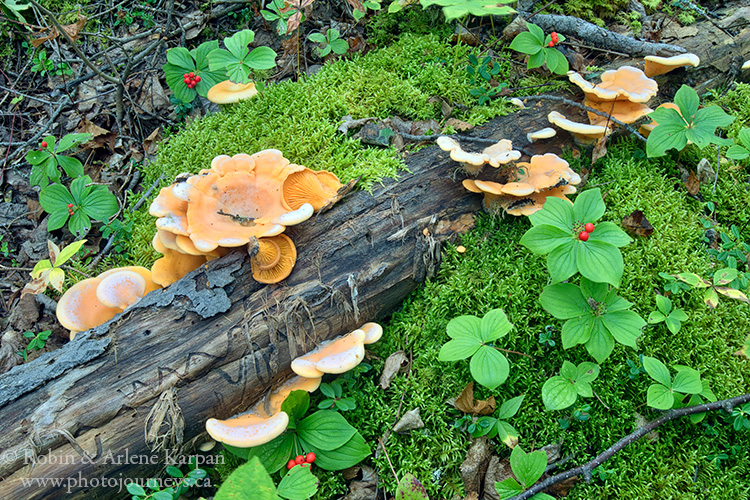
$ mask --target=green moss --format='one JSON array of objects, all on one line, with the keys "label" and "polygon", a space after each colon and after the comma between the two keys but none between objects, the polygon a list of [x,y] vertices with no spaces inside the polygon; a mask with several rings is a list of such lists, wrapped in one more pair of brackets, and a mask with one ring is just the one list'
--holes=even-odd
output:
[{"label": "green moss", "polygon": [[385,47],[391,45],[406,33],[421,35],[431,34],[443,39],[452,35],[454,30],[453,26],[444,22],[444,18],[441,9],[421,9],[417,5],[394,14],[388,13],[385,8],[370,20],[366,25],[368,42],[377,47]]},{"label": "green moss", "polygon": [[[412,471],[425,485],[431,498],[450,498],[463,492],[458,470],[470,440],[451,425],[461,415],[444,403],[471,380],[467,362],[443,363],[436,360],[439,349],[448,339],[444,329],[451,318],[463,314],[482,315],[494,307],[502,307],[515,327],[500,346],[532,355],[534,359],[508,354],[512,372],[507,382],[494,392],[479,387],[477,397],[495,396],[500,400],[527,394],[520,412],[511,422],[520,432],[522,445],[529,448],[562,441],[563,455],[574,454],[573,463],[583,463],[634,429],[639,414],[650,420],[659,414],[644,405],[649,381],[644,374],[631,381],[625,359],[637,360],[638,353],[655,356],[670,364],[683,363],[699,369],[720,399],[746,392],[750,379],[746,363],[732,355],[745,337],[750,311],[746,305],[724,299],[714,312],[705,307],[696,291],[686,292],[674,299],[691,317],[676,336],[661,325],[647,328],[639,343],[640,351],[618,345],[605,363],[593,389],[609,409],[593,398],[590,421],[573,423],[569,431],[562,431],[556,419],[571,417],[564,412],[546,412],[541,401],[541,384],[567,360],[577,363],[591,360],[582,346],[566,351],[558,344],[553,348],[541,346],[537,338],[548,324],[560,329],[561,324],[540,308],[537,295],[549,282],[544,260],[517,244],[530,223],[524,218],[495,219],[480,214],[475,228],[460,240],[467,252],[462,255],[447,247],[439,275],[411,295],[385,326],[385,336],[370,349],[383,360],[398,348],[414,354],[413,366],[408,378],[400,374],[386,392],[376,387],[383,361],[373,362],[375,373],[357,380],[358,408],[346,416],[372,444],[397,420],[396,410],[403,398],[401,413],[419,406],[426,427],[407,436],[392,435],[385,447],[398,475]],[[634,210],[642,209],[656,230],[650,239],[639,238],[623,249],[626,266],[620,295],[635,303],[634,310],[645,317],[655,308],[654,292],[663,286],[657,272],[709,272],[713,266],[702,243],[701,204],[674,187],[680,180],[665,174],[671,166],[668,160],[650,161],[635,158],[641,150],[636,143],[625,142],[612,146],[588,184],[601,185],[609,208],[603,219],[618,222]],[[734,432],[723,419],[711,416],[706,420],[719,431],[721,438],[706,435],[705,427],[682,420],[660,427],[658,441],[641,440],[604,465],[614,470],[613,478],[575,486],[568,498],[575,499],[747,498],[750,436]],[[369,459],[381,472],[381,481],[391,493],[396,485],[384,456]],[[727,450],[732,445],[740,445],[743,450],[718,469],[705,457]],[[499,445],[498,452],[506,456],[509,450]]]}]

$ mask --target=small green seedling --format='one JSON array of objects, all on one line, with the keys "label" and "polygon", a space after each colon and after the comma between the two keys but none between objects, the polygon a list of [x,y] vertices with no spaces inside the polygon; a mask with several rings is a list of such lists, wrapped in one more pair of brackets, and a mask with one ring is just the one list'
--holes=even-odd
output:
[{"label": "small green seedling", "polygon": [[607,359],[613,350],[615,341],[635,349],[637,339],[646,323],[637,313],[629,310],[633,304],[617,295],[615,290],[610,288],[606,283],[596,283],[582,277],[580,287],[570,283],[559,283],[545,287],[539,299],[544,309],[558,319],[567,320],[562,327],[561,335],[563,348],[568,349],[579,344],[585,344],[588,351],[599,364]]},{"label": "small green seedling", "polygon": [[677,334],[681,328],[681,322],[686,321],[688,318],[687,314],[681,309],[675,308],[673,310],[673,304],[671,300],[661,295],[656,295],[656,304],[658,310],[651,313],[648,318],[648,324],[656,324],[664,322],[671,333]]},{"label": "small green seedling", "polygon": [[680,273],[672,276],[686,283],[694,288],[705,289],[703,300],[709,308],[713,309],[718,306],[719,294],[732,299],[739,300],[746,303],[750,303],[750,299],[741,291],[726,286],[739,277],[739,273],[736,269],[730,268],[723,268],[715,272],[711,281],[706,280],[693,273]]},{"label": "small green seedling", "polygon": [[40,206],[50,215],[47,221],[47,230],[51,232],[62,227],[67,223],[69,229],[74,235],[81,237],[88,233],[91,227],[91,219],[99,221],[106,221],[118,211],[119,207],[115,196],[111,194],[107,186],[99,185],[93,185],[90,176],[81,176],[72,181],[70,189],[60,184],[53,184],[42,189],[39,195]]},{"label": "small green seedling", "polygon": [[639,375],[646,372],[643,366],[643,355],[639,354],[638,357],[638,363],[633,361],[629,359],[626,360],[626,363],[629,368],[627,376],[632,380],[637,379]]},{"label": "small green seedling", "polygon": [[260,12],[262,16],[266,21],[271,22],[277,21],[276,29],[278,34],[282,36],[287,34],[287,20],[295,14],[291,9],[287,10],[285,0],[272,0],[266,5],[266,9],[262,9]]},{"label": "small green seedling", "polygon": [[492,56],[485,56],[480,60],[473,54],[468,55],[469,64],[466,68],[466,71],[469,76],[470,83],[477,87],[469,89],[469,93],[478,99],[478,104],[483,105],[498,94],[503,89],[508,86],[506,82],[499,83],[494,88],[490,85],[492,81],[500,72],[501,68],[497,61],[492,62]]},{"label": "small green seedling", "polygon": [[25,363],[28,359],[28,354],[36,350],[40,350],[44,348],[51,334],[51,330],[46,330],[35,334],[29,330],[23,333],[24,338],[30,339],[29,343],[22,351],[18,351],[17,354],[23,357]]},{"label": "small green seedling", "polygon": [[[584,230],[587,223],[593,223],[603,216],[606,209],[600,188],[586,190],[580,194],[572,205],[567,201],[553,197],[548,198],[542,209],[528,216],[532,226],[521,238],[520,243],[536,254],[547,255],[547,264],[553,283],[564,281],[578,272],[589,280],[597,282],[607,282],[618,288],[623,273],[624,265],[620,247],[632,242],[631,238],[621,229],[611,222],[602,222],[595,225],[595,229],[590,233]],[[581,236],[586,233],[585,239]]]},{"label": "small green seedling", "polygon": [[406,473],[402,478],[397,487],[395,496],[395,500],[430,500],[423,485],[412,473]]},{"label": "small green seedling", "polygon": [[230,81],[243,84],[251,81],[250,76],[254,70],[263,70],[270,69],[276,66],[275,59],[277,55],[270,47],[262,46],[250,50],[249,46],[254,40],[254,31],[246,29],[236,33],[230,37],[223,39],[226,49],[216,48],[208,53],[209,68],[211,72],[223,72]]},{"label": "small green seedling", "polygon": [[737,144],[730,146],[726,153],[727,157],[734,160],[743,160],[750,157],[750,128],[743,128],[738,134],[738,138],[741,145]]},{"label": "small green seedling", "polygon": [[736,431],[745,430],[750,430],[750,403],[746,403],[741,407],[735,407],[732,412],[731,417],[733,420],[733,427]]},{"label": "small green seedling", "polygon": [[321,393],[327,397],[318,404],[318,409],[330,409],[342,411],[348,411],[356,408],[356,400],[352,397],[342,397],[343,391],[342,387],[344,382],[341,380],[337,379],[329,383],[321,383],[320,388]]},{"label": "small green seedling", "polygon": [[498,4],[510,4],[515,0],[420,0],[423,7],[425,9],[433,5],[441,6],[446,20],[449,21],[469,15],[480,17],[489,15],[502,16],[511,14],[517,12],[513,9],[505,5],[501,6]]},{"label": "small green seedling", "polygon": [[733,140],[721,138],[715,135],[716,127],[724,127],[732,123],[735,118],[729,115],[720,107],[716,105],[709,106],[699,109],[699,97],[696,91],[686,85],[682,85],[675,95],[674,101],[680,111],[669,108],[659,108],[647,116],[658,124],[648,137],[646,150],[649,157],[657,157],[665,155],[667,150],[674,149],[681,151],[690,141],[702,149],[711,144],[719,146],[728,146],[733,144]]},{"label": "small green seedling", "polygon": [[316,49],[319,57],[323,58],[332,52],[339,55],[345,54],[349,49],[349,45],[347,41],[340,38],[340,32],[337,30],[332,28],[327,30],[325,35],[318,33],[312,33],[307,36],[309,40],[320,45]]},{"label": "small green seedling", "polygon": [[46,136],[40,143],[39,149],[30,151],[26,154],[26,159],[32,166],[30,181],[31,186],[46,187],[50,181],[61,183],[61,173],[58,166],[72,179],[81,176],[84,172],[82,163],[76,158],[60,154],[92,139],[92,134],[82,133],[73,133],[64,135],[56,145],[55,136]]},{"label": "small green seedling", "polygon": [[137,483],[127,483],[126,489],[132,496],[132,500],[177,500],[192,487],[196,486],[202,480],[207,477],[207,471],[197,467],[194,457],[190,457],[190,470],[186,475],[178,468],[174,466],[167,466],[166,471],[169,476],[174,479],[175,486],[162,489],[158,481],[152,478],[147,480],[144,486]]},{"label": "small green seedling", "polygon": [[521,395],[504,402],[493,416],[483,416],[478,418],[476,422],[470,424],[467,429],[470,434],[474,437],[478,437],[486,435],[491,439],[498,437],[503,443],[512,448],[518,443],[519,433],[507,420],[515,416],[519,410],[525,395]]},{"label": "small green seedling", "polygon": [[[535,484],[545,472],[547,464],[547,457],[545,452],[540,450],[534,451],[527,454],[520,446],[516,446],[511,453],[510,460],[511,469],[517,480],[513,478],[509,478],[504,481],[495,483],[495,488],[501,500],[505,500],[514,497]],[[553,500],[555,498],[545,493],[540,493],[531,497],[535,500]]]},{"label": "small green seedling", "polygon": [[565,37],[554,32],[546,36],[540,26],[527,22],[526,24],[528,31],[522,32],[517,35],[510,44],[510,48],[516,51],[529,55],[527,66],[528,69],[540,67],[545,64],[552,73],[559,74],[566,74],[569,69],[569,64],[565,57],[558,49],[554,48],[558,43],[565,41]]},{"label": "small green seedling", "polygon": [[65,277],[65,274],[61,266],[80,250],[81,247],[85,244],[86,240],[80,240],[68,245],[61,251],[57,245],[48,239],[48,253],[50,258],[39,261],[34,267],[31,273],[32,281],[25,286],[22,292],[22,296],[27,293],[36,294],[44,292],[49,284],[57,291],[62,293],[62,289]]},{"label": "small green seedling", "polygon": [[682,395],[689,394],[696,395],[704,392],[704,387],[698,371],[687,366],[675,365],[677,373],[673,379],[666,365],[656,358],[644,356],[643,361],[644,367],[649,376],[658,383],[649,386],[647,393],[647,405],[660,410],[667,410],[674,407],[676,401],[675,394]]},{"label": "small green seedling", "polygon": [[690,289],[690,286],[678,280],[672,275],[663,272],[659,272],[658,275],[665,281],[664,288],[665,292],[668,292],[676,295],[682,292]]},{"label": "small green seedling", "polygon": [[597,378],[600,370],[599,366],[590,362],[584,362],[577,366],[568,361],[564,361],[560,371],[560,375],[552,377],[545,382],[542,388],[542,399],[545,406],[548,410],[562,410],[571,407],[577,400],[578,396],[585,397],[593,397],[593,390],[590,384]]},{"label": "small green seedling", "polygon": [[365,10],[354,9],[353,14],[354,19],[357,21],[361,20],[366,14],[367,10],[377,11],[381,10],[382,7],[379,0],[378,1],[374,0],[363,0],[361,3]]},{"label": "small green seedling", "polygon": [[492,343],[508,334],[513,326],[508,320],[504,312],[500,309],[495,309],[490,311],[481,319],[475,316],[467,315],[454,318],[447,324],[447,334],[452,339],[441,347],[438,357],[439,361],[455,361],[470,358],[470,370],[473,378],[480,384],[491,389],[496,388],[506,380],[509,374],[509,364],[505,355],[496,349]]}]

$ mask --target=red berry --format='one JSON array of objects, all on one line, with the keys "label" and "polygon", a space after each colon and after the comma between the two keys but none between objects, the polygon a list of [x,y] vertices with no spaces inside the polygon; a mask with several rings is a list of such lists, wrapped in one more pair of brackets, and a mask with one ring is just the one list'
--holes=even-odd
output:
[{"label": "red berry", "polygon": [[584,227],[585,231],[585,232],[590,233],[594,232],[595,227],[593,223],[586,223]]},{"label": "red berry", "polygon": [[316,456],[314,452],[311,452],[307,454],[305,458],[307,463],[311,463],[315,462],[316,458]]},{"label": "red berry", "polygon": [[49,144],[45,141],[42,141],[40,144],[40,145],[42,148],[46,148],[48,145]]},{"label": "red berry", "polygon": [[192,78],[193,77],[195,76],[194,72],[190,72],[189,71],[188,76]]},{"label": "red berry", "polygon": [[294,461],[296,464],[300,464],[305,463],[305,457],[302,455],[298,455],[294,460]]},{"label": "red berry", "polygon": [[287,469],[289,470],[298,464],[296,464],[295,460],[291,459],[290,459],[287,464]]},{"label": "red berry", "polygon": [[586,241],[589,239],[589,233],[585,231],[582,231],[578,236],[580,240],[585,242]]},{"label": "red berry", "polygon": [[557,41],[559,40],[559,37],[557,33],[556,32],[552,32],[551,35],[550,34],[552,40],[556,42]]},{"label": "red berry", "polygon": [[68,208],[72,208],[73,206],[72,202],[71,204],[70,202],[68,205]]},{"label": "red berry", "polygon": [[552,41],[551,40],[548,44],[548,47],[554,47],[555,43]]},{"label": "red berry", "polygon": [[201,81],[201,77],[199,76],[195,76],[194,81],[197,83]]}]

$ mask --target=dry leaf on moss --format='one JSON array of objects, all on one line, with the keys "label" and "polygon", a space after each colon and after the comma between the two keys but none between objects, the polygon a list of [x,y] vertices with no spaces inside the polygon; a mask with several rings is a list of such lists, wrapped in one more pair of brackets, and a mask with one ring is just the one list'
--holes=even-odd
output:
[{"label": "dry leaf on moss", "polygon": [[652,233],[654,228],[653,227],[640,210],[635,210],[630,215],[623,218],[622,223],[624,228],[638,236],[649,237]]},{"label": "dry leaf on moss", "polygon": [[469,382],[456,399],[454,405],[456,408],[464,413],[478,415],[489,415],[493,413],[496,407],[496,404],[494,396],[490,396],[487,400],[478,400],[474,398],[473,391],[473,382]]},{"label": "dry leaf on moss", "polygon": [[697,177],[694,170],[690,170],[690,174],[687,180],[685,181],[685,185],[690,195],[695,196],[700,192],[700,182]]},{"label": "dry leaf on moss", "polygon": [[408,363],[406,354],[402,349],[393,353],[386,359],[384,368],[380,378],[379,384],[382,389],[387,389],[400,370]]}]

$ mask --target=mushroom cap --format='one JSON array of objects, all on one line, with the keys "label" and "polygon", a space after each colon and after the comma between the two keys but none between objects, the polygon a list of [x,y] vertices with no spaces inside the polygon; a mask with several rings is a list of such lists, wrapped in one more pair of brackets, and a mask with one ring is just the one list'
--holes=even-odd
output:
[{"label": "mushroom cap", "polygon": [[339,189],[343,187],[337,176],[327,171],[314,171],[305,167],[304,170],[291,173],[283,182],[283,196],[284,200],[289,207],[295,210],[299,208],[305,203],[310,203],[315,211],[319,210],[324,206],[337,194]]},{"label": "mushroom cap", "polygon": [[157,229],[157,231],[152,242],[152,245],[157,252],[164,254],[163,248],[179,252],[184,253],[177,244],[176,239],[179,235],[162,229]]},{"label": "mushroom cap", "polygon": [[[252,172],[255,167],[255,158],[252,156],[244,153],[240,153],[231,157],[227,155],[219,155],[212,159],[211,166],[211,171],[221,175],[224,175],[233,172],[239,171]],[[286,162],[287,166],[289,163],[287,160]]]},{"label": "mushroom cap", "polygon": [[373,322],[368,322],[358,328],[365,332],[365,337],[364,344],[371,344],[378,341],[382,337],[383,331],[382,326],[377,323]]},{"label": "mushroom cap", "polygon": [[466,179],[462,181],[462,185],[468,190],[475,193],[483,193],[482,189],[477,186],[474,180],[470,179]]},{"label": "mushroom cap", "polygon": [[252,413],[242,415],[226,420],[209,419],[206,423],[206,429],[208,433],[214,440],[222,442],[231,446],[246,448],[262,445],[274,439],[285,431],[289,422],[289,416],[284,412],[280,412],[272,416],[267,417]]},{"label": "mushroom cap", "polygon": [[309,353],[294,359],[291,364],[291,369],[300,376],[310,378],[322,377],[323,373],[332,373],[336,374],[343,373],[357,366],[364,358],[364,341],[366,337],[365,331],[358,329],[329,341],[323,343]]},{"label": "mushroom cap", "polygon": [[147,283],[143,276],[137,272],[124,270],[120,270],[117,272],[111,273],[102,279],[96,288],[96,297],[99,302],[107,307],[116,308],[123,310],[139,301],[145,294]]},{"label": "mushroom cap", "polygon": [[534,192],[538,193],[544,190],[569,184],[578,184],[581,180],[580,176],[573,170],[569,167],[569,163],[551,152],[544,155],[536,155],[532,156],[530,162],[521,162],[518,164],[519,168],[523,168],[523,172],[519,179],[519,182],[531,184],[534,188]]},{"label": "mushroom cap", "polygon": [[487,155],[480,153],[473,153],[464,151],[461,149],[456,149],[451,151],[450,156],[453,160],[461,163],[476,166],[481,166],[489,162],[489,158]]},{"label": "mushroom cap", "polygon": [[590,101],[613,100],[629,100],[633,102],[646,102],[658,92],[658,86],[656,82],[645,75],[640,69],[629,66],[623,66],[615,70],[608,70],[601,74],[602,83],[594,85],[584,79],[581,75],[574,71],[569,71],[568,76],[570,81],[578,86],[583,90]]},{"label": "mushroom cap", "polygon": [[525,106],[522,100],[518,98],[512,98],[509,100],[511,104],[521,109],[523,109],[526,107]]},{"label": "mushroom cap", "polygon": [[584,144],[589,144],[599,139],[609,132],[608,128],[603,126],[578,123],[568,119],[557,111],[553,111],[548,114],[548,121],[561,128],[569,132],[579,141]]},{"label": "mushroom cap", "polygon": [[[626,100],[604,101],[592,101],[587,98],[583,104],[597,110],[608,114],[614,118],[624,123],[629,124],[634,122],[654,111],[645,104]],[[588,111],[589,122],[593,125],[606,126],[608,122],[607,117],[598,115]]]},{"label": "mushroom cap", "polygon": [[151,204],[149,208],[149,214],[156,217],[164,217],[171,214],[183,216],[186,214],[187,208],[187,202],[178,198],[173,194],[172,190],[175,184],[172,184],[161,189],[158,195]]},{"label": "mushroom cap", "polygon": [[512,142],[507,139],[502,139],[495,144],[485,148],[482,152],[488,159],[488,163],[497,169],[501,164],[506,164],[512,161],[518,160],[521,156],[521,153],[512,149]]},{"label": "mushroom cap", "polygon": [[741,67],[742,70],[749,69],[750,69],[750,60],[746,61],[745,61]]},{"label": "mushroom cap", "polygon": [[645,65],[644,72],[646,76],[651,77],[661,75],[669,72],[677,68],[685,66],[690,66],[697,67],[700,63],[700,59],[696,54],[689,53],[669,57],[649,56],[645,56]]},{"label": "mushroom cap", "polygon": [[441,136],[436,139],[436,143],[442,150],[447,151],[452,151],[455,149],[461,149],[459,143],[453,139],[447,136]]},{"label": "mushroom cap", "polygon": [[511,215],[518,216],[524,215],[527,216],[542,209],[545,202],[548,197],[552,196],[560,198],[572,203],[565,195],[575,193],[576,189],[574,185],[566,185],[541,191],[522,198],[507,199],[499,200],[500,203],[504,203],[506,212]]},{"label": "mushroom cap", "polygon": [[283,234],[276,235],[278,236],[258,238],[258,251],[255,255],[251,257],[251,263],[253,278],[258,282],[267,284],[278,283],[290,275],[295,265],[297,256],[296,249],[291,239],[287,236]]},{"label": "mushroom cap", "polygon": [[151,268],[152,276],[152,280],[162,286],[168,286],[205,263],[207,259],[205,255],[189,255],[171,250],[167,250],[162,258],[155,261]]},{"label": "mushroom cap", "polygon": [[58,302],[56,313],[58,320],[62,326],[74,332],[84,331],[104,323],[123,310],[117,307],[109,307],[99,302],[96,291],[102,280],[98,278],[88,278],[77,283],[66,291]]},{"label": "mushroom cap", "polygon": [[478,188],[484,193],[488,193],[498,195],[504,194],[503,193],[504,184],[496,182],[490,181],[483,181],[478,179],[474,181],[474,185]]},{"label": "mushroom cap", "polygon": [[235,103],[243,99],[247,99],[255,96],[258,92],[254,83],[250,82],[246,84],[242,84],[236,83],[226,80],[215,85],[209,89],[206,96],[209,101],[219,104],[226,104]]},{"label": "mushroom cap", "polygon": [[545,139],[553,137],[556,135],[556,130],[550,127],[547,127],[533,132],[527,133],[527,140],[531,143],[537,140],[541,139]]},{"label": "mushroom cap", "polygon": [[146,285],[144,295],[150,292],[161,288],[160,285],[152,281],[151,271],[145,267],[139,266],[126,266],[108,270],[98,275],[97,277],[103,280],[112,274],[122,271],[130,271],[138,273],[144,278]]},{"label": "mushroom cap", "polygon": [[495,194],[507,194],[515,196],[525,196],[529,195],[535,191],[535,187],[531,184],[524,182],[510,182],[505,184],[502,188],[501,193],[492,193]]}]

